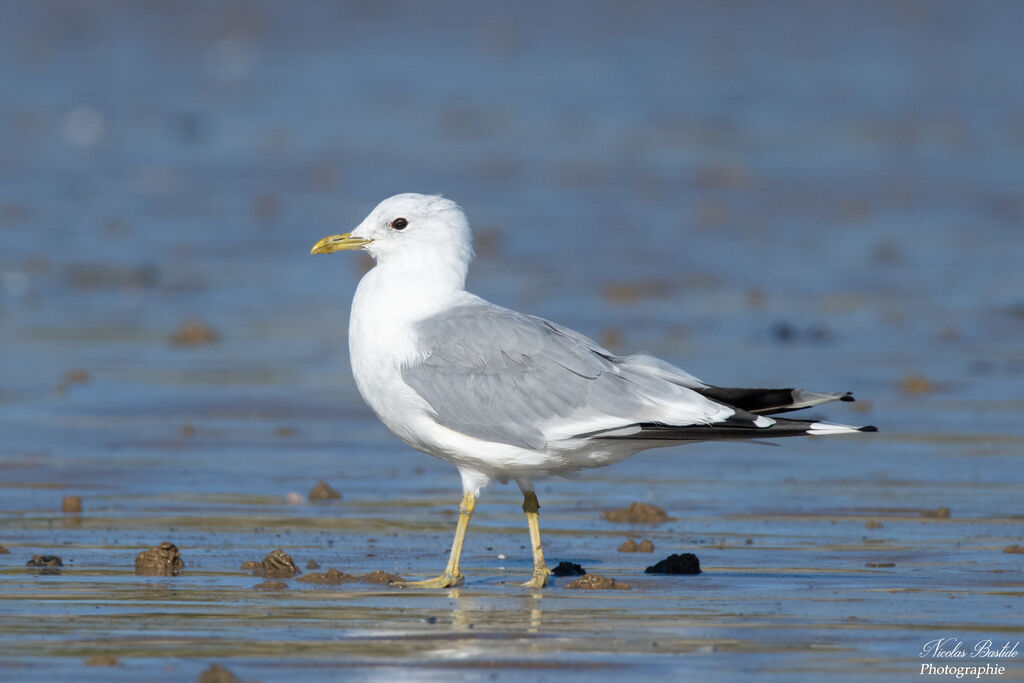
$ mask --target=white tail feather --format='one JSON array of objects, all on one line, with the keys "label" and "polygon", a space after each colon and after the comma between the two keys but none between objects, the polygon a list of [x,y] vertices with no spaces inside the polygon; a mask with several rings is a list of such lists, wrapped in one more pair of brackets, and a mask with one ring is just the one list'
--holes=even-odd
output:
[{"label": "white tail feather", "polygon": [[847,425],[823,422],[817,422],[810,425],[807,433],[810,435],[823,435],[849,433],[853,433],[861,431],[859,428]]}]

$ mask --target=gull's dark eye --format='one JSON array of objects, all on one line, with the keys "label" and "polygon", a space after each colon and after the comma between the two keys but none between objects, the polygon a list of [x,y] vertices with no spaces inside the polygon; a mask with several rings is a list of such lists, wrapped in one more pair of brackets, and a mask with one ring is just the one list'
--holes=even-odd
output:
[{"label": "gull's dark eye", "polygon": [[407,219],[403,217],[400,217],[395,219],[391,222],[390,227],[396,230],[402,230],[407,227],[408,223]]}]

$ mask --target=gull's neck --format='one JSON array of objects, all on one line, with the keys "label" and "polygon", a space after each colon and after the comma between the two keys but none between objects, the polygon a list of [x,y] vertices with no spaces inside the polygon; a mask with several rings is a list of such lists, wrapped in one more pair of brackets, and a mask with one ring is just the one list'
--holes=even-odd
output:
[{"label": "gull's neck", "polygon": [[456,255],[416,252],[389,255],[379,260],[376,266],[364,276],[360,282],[353,300],[352,323],[360,319],[381,332],[414,323],[450,305],[456,300],[466,295],[464,287],[469,261]]}]

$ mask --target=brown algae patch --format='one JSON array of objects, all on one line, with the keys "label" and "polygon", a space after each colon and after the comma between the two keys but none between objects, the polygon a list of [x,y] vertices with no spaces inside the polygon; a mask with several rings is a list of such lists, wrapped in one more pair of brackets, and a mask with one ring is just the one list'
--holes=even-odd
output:
[{"label": "brown algae patch", "polygon": [[338,585],[344,583],[359,581],[359,576],[347,574],[336,569],[332,568],[324,572],[320,572],[312,573],[296,579],[296,581],[321,585]]},{"label": "brown algae patch", "polygon": [[935,391],[935,385],[929,378],[917,373],[910,373],[904,377],[900,383],[900,387],[903,392],[909,394],[927,394]]},{"label": "brown algae patch", "polygon": [[60,382],[56,388],[57,393],[62,394],[66,394],[70,387],[75,384],[88,384],[91,380],[91,375],[87,370],[81,369],[74,369],[65,373]]},{"label": "brown algae patch", "polygon": [[312,489],[308,495],[309,500],[313,501],[334,500],[342,499],[341,493],[329,485],[321,479],[316,486]]},{"label": "brown algae patch", "polygon": [[375,584],[384,584],[389,585],[398,582],[404,581],[404,579],[400,576],[388,573],[381,570],[375,570],[375,571],[360,576],[359,580],[364,583]]},{"label": "brown algae patch", "polygon": [[1010,545],[1005,547],[1002,551],[1003,553],[1012,554],[1024,554],[1024,546],[1020,545]]},{"label": "brown algae patch", "polygon": [[633,502],[626,508],[613,509],[604,511],[601,516],[604,520],[616,523],[641,524],[660,524],[675,519],[667,515],[664,509],[647,503]]},{"label": "brown algae patch", "polygon": [[260,568],[253,570],[254,575],[261,575],[269,579],[290,578],[302,572],[294,562],[291,556],[281,549],[277,549],[272,551],[265,556],[260,564]]},{"label": "brown algae patch", "polygon": [[654,545],[652,541],[648,539],[643,539],[638,543],[635,539],[629,538],[617,548],[618,552],[629,553],[634,553],[638,552],[645,553],[650,553],[654,551]]},{"label": "brown algae patch", "polygon": [[335,585],[358,582],[370,584],[389,585],[404,581],[402,577],[379,570],[361,575],[354,575],[345,573],[332,567],[325,572],[318,572],[296,579],[296,581],[320,585]]},{"label": "brown algae patch", "polygon": [[65,513],[81,513],[83,510],[82,500],[80,496],[65,496],[62,499],[61,511]]},{"label": "brown algae patch", "polygon": [[0,545],[0,555],[7,554],[11,553],[10,552],[7,548],[2,545]]},{"label": "brown algae patch", "polygon": [[184,567],[184,562],[177,547],[172,543],[163,541],[160,545],[141,552],[135,557],[135,574],[142,576],[175,576],[181,573]]},{"label": "brown algae patch", "polygon": [[174,346],[183,347],[190,347],[216,343],[219,339],[219,334],[211,327],[202,321],[194,320],[186,322],[176,331],[170,335],[169,340]]},{"label": "brown algae patch", "polygon": [[35,555],[26,563],[26,567],[36,569],[39,574],[59,574],[63,565],[62,559],[58,556],[52,555]]},{"label": "brown algae patch", "polygon": [[202,672],[201,671],[196,683],[245,683],[236,676],[229,670],[221,664],[213,664]]},{"label": "brown algae patch", "polygon": [[565,585],[565,589],[592,590],[631,590],[631,585],[616,580],[612,578],[594,574],[587,574]]},{"label": "brown algae patch", "polygon": [[83,665],[88,666],[111,667],[121,666],[121,662],[115,656],[109,655],[94,655],[83,660]]},{"label": "brown algae patch", "polygon": [[655,564],[645,569],[645,574],[688,575],[695,575],[701,573],[699,560],[696,555],[689,553],[673,554]]},{"label": "brown algae patch", "polygon": [[943,519],[947,519],[951,518],[951,513],[949,507],[939,507],[933,510],[926,510],[922,511],[922,515],[927,518]]}]

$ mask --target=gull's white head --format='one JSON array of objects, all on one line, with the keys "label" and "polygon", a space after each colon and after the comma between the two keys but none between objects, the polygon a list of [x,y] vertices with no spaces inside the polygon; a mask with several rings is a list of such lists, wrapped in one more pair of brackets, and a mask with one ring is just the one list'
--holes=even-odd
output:
[{"label": "gull's white head", "polygon": [[364,220],[350,233],[325,237],[314,246],[310,253],[318,254],[362,248],[373,256],[380,264],[391,263],[413,266],[458,268],[464,274],[473,255],[471,234],[465,214],[456,203],[439,195],[405,193],[389,197],[376,206]]}]

